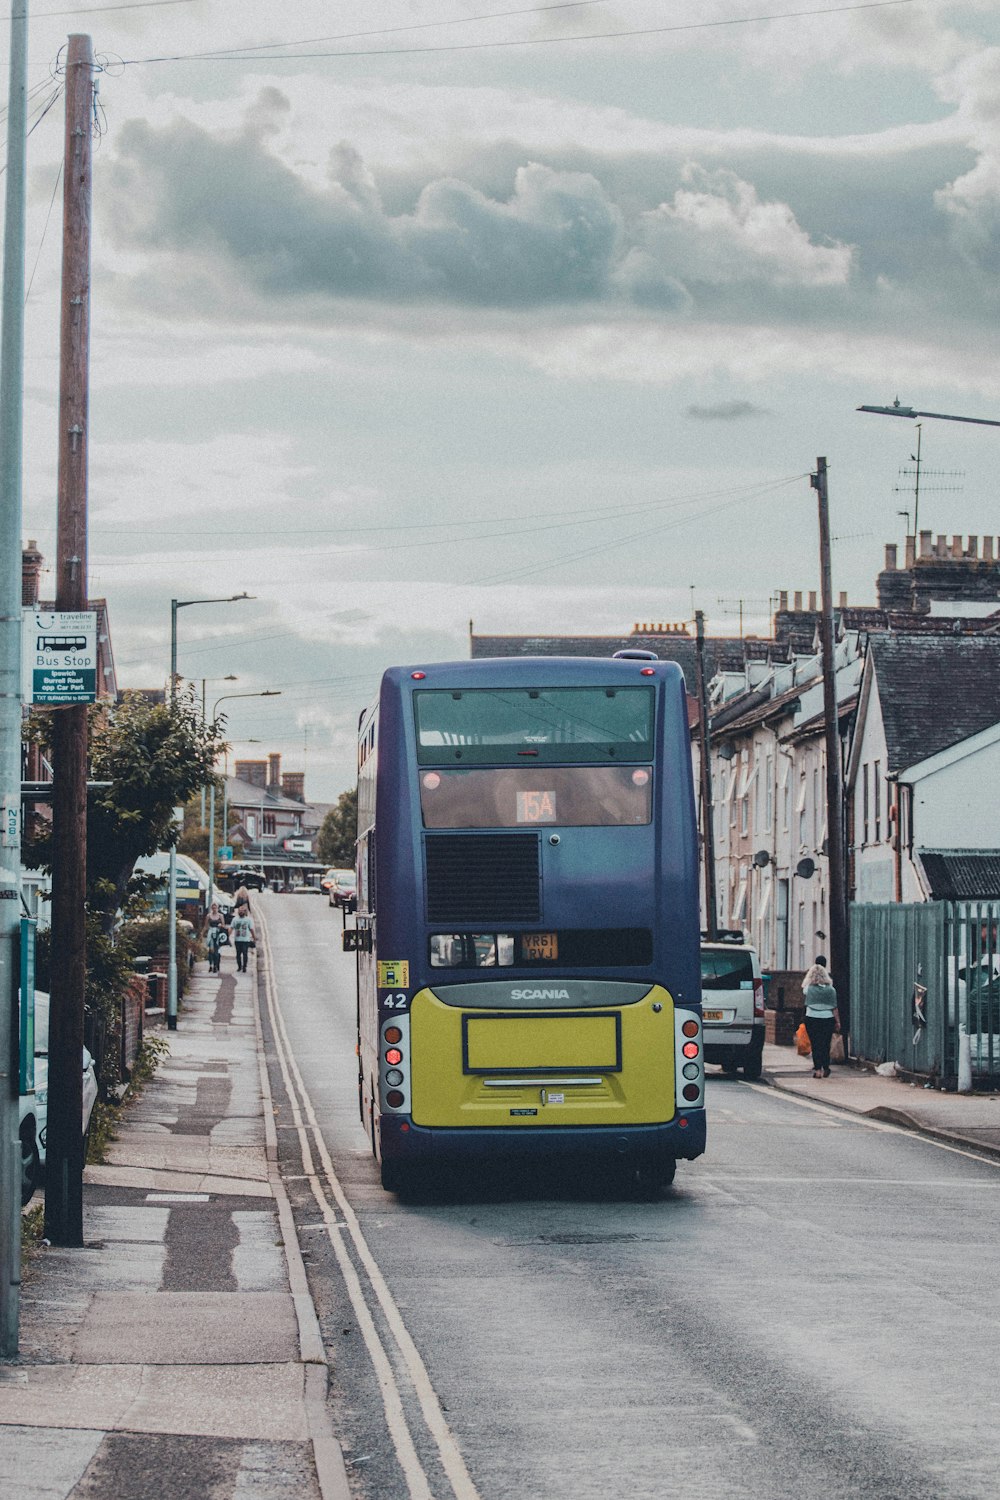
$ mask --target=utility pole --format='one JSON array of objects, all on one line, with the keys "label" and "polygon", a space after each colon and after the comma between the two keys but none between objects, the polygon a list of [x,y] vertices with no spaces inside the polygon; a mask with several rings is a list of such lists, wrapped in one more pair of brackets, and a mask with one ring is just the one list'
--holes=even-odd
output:
[{"label": "utility pole", "polygon": [[[54,1244],[79,1247],[83,1242],[82,1054],[86,965],[86,839],[88,715],[87,704],[71,704],[53,709],[53,869],[45,1235]],[[56,611],[85,611],[88,606],[87,543],[91,204],[94,68],[91,38],[73,34],[69,39],[66,63],[66,111],[60,365]]]},{"label": "utility pole", "polygon": [[0,806],[3,820],[0,829],[0,1357],[11,1358],[18,1353],[20,1286],[20,1156],[18,1140],[18,1056],[14,1043],[19,974],[22,684],[21,679],[21,490],[23,390],[27,20],[27,0],[13,0],[11,11],[5,220],[0,347]]},{"label": "utility pole", "polygon": [[830,537],[826,457],[817,457],[817,470],[809,479],[818,496],[821,588],[821,635],[825,741],[829,892],[830,965],[836,987],[841,1027],[847,1057],[850,1022],[850,960],[844,851],[843,789],[838,708],[835,674]]},{"label": "utility pole", "polygon": [[704,882],[707,937],[709,941],[716,941],[718,936],[713,811],[711,782],[710,743],[704,658],[704,614],[700,610],[695,612],[696,640],[697,683],[699,702],[699,735],[701,780],[702,848],[704,864]]}]

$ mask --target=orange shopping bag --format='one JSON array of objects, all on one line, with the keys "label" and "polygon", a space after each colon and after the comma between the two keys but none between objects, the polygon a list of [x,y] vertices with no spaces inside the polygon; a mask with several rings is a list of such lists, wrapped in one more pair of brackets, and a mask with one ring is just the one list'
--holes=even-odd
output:
[{"label": "orange shopping bag", "polygon": [[795,1043],[798,1054],[803,1057],[811,1055],[811,1044],[806,1026],[803,1021],[799,1026],[795,1034]]}]

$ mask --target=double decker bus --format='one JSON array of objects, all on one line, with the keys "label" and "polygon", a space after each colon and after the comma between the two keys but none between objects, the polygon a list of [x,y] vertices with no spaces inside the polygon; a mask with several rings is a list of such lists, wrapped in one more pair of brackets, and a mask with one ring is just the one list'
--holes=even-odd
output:
[{"label": "double decker bus", "polygon": [[678,1158],[696,1158],[705,1145],[696,829],[684,680],[676,664],[647,659],[518,658],[391,668],[359,726],[357,927],[344,935],[345,948],[357,952],[359,1103],[386,1190],[399,1191],[432,1168],[476,1158],[542,1156],[619,1161],[634,1183],[653,1190],[672,1181]]}]

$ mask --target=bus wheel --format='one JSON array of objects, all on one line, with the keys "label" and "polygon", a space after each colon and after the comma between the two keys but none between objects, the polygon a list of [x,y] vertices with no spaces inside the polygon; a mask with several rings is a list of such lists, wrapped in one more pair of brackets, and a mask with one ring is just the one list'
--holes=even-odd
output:
[{"label": "bus wheel", "polygon": [[383,1158],[380,1164],[381,1183],[383,1190],[400,1195],[403,1191],[408,1178],[404,1169],[397,1163],[387,1161]]},{"label": "bus wheel", "polygon": [[21,1180],[21,1207],[26,1206],[41,1181],[41,1170],[39,1154],[34,1132],[29,1123],[25,1122],[20,1132]]},{"label": "bus wheel", "polygon": [[722,1070],[725,1075],[734,1077],[738,1075],[739,1065],[735,1060],[728,1060],[722,1064]]},{"label": "bus wheel", "polygon": [[634,1196],[641,1200],[653,1200],[674,1181],[676,1170],[676,1158],[662,1158],[655,1161],[642,1162],[634,1166],[630,1175],[630,1184]]}]

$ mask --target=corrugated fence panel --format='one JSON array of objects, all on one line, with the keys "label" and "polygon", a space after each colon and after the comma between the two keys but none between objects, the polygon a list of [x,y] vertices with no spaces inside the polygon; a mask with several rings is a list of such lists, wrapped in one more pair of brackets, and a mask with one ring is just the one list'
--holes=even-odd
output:
[{"label": "corrugated fence panel", "polygon": [[[908,1070],[953,1087],[957,1079],[962,1032],[968,1034],[973,1081],[980,1085],[1000,1081],[1000,903],[940,903],[860,904],[851,907],[852,1049],[855,1055],[873,1062],[895,1061]],[[925,1025],[914,1016],[918,998]]]}]

